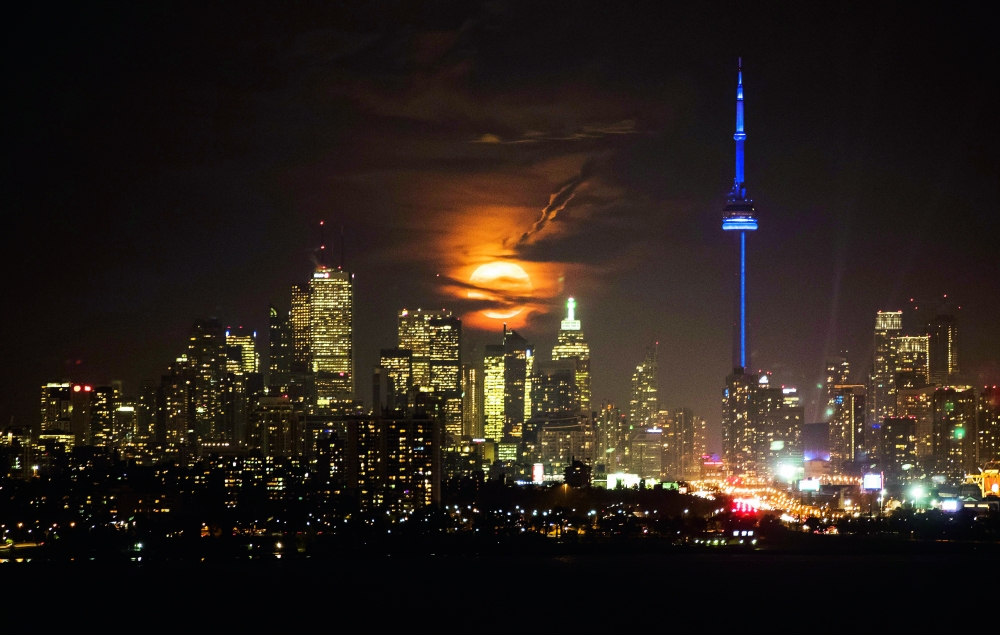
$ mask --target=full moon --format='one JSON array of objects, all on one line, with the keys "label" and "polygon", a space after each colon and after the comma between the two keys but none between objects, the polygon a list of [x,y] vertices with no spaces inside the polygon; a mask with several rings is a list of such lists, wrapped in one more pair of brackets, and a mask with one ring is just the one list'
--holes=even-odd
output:
[{"label": "full moon", "polygon": [[[498,299],[488,291],[495,291],[504,294],[525,295],[533,289],[530,278],[521,266],[510,262],[498,261],[482,265],[475,270],[470,278],[470,284],[480,288],[469,291],[468,297],[475,299]],[[487,310],[483,312],[486,317],[498,319],[507,319],[515,316],[523,311],[523,308],[507,308],[499,310]]]}]

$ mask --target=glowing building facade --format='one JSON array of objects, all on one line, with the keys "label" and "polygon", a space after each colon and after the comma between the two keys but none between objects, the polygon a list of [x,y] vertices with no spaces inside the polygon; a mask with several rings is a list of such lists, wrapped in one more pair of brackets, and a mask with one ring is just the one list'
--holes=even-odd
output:
[{"label": "glowing building facade", "polygon": [[505,325],[504,330],[504,380],[505,384],[504,403],[505,420],[504,427],[504,438],[521,439],[525,418],[525,409],[527,382],[527,360],[534,351],[525,339],[512,330],[507,330]]},{"label": "glowing building facade", "polygon": [[958,358],[958,327],[956,318],[952,315],[937,315],[924,327],[928,337],[929,382],[944,385],[953,384],[959,371]]},{"label": "glowing building facade", "polygon": [[292,286],[290,319],[291,333],[291,371],[295,373],[304,373],[309,371],[310,351],[310,337],[311,318],[310,285],[298,284]]},{"label": "glowing building facade", "polygon": [[320,265],[314,273],[309,290],[309,363],[315,385],[315,406],[321,409],[352,401],[354,393],[353,372],[353,275],[341,269],[333,269]]},{"label": "glowing building facade", "polygon": [[484,423],[484,438],[499,442],[504,439],[505,415],[505,351],[503,345],[488,345],[485,351],[483,369],[483,401]]},{"label": "glowing building facade", "polygon": [[380,357],[380,368],[386,371],[388,382],[386,400],[386,407],[393,411],[397,410],[404,411],[408,408],[408,393],[413,385],[412,350],[401,348],[395,349],[382,349]]},{"label": "glowing building facade", "polygon": [[267,379],[269,392],[273,394],[282,394],[287,392],[290,378],[292,354],[292,338],[290,316],[284,315],[272,305],[269,311],[268,375]]},{"label": "glowing building facade", "polygon": [[829,425],[829,442],[831,466],[835,474],[849,474],[854,472],[865,458],[866,436],[866,387],[862,385],[836,385],[834,397],[835,410]]},{"label": "glowing building facade", "polygon": [[930,384],[930,379],[928,362],[929,336],[899,336],[891,339],[892,355],[895,366],[895,375],[893,379],[893,387],[896,392],[905,388],[919,388]]},{"label": "glowing building facade", "polygon": [[643,362],[638,365],[632,379],[632,384],[629,408],[629,423],[636,429],[644,429],[654,427],[659,410],[658,386],[657,371],[658,373],[657,352],[658,345],[654,345],[646,349],[646,354]]},{"label": "glowing building facade", "polygon": [[576,305],[574,298],[570,297],[567,302],[567,318],[562,320],[557,342],[552,351],[552,360],[572,359],[576,360],[575,381],[579,396],[580,408],[585,415],[590,416],[591,400],[590,373],[590,350],[583,333],[580,320],[576,319],[575,313]]},{"label": "glowing building facade", "polygon": [[244,333],[242,327],[237,330],[227,329],[225,333],[226,359],[226,372],[237,374],[245,374],[258,373],[260,366],[259,354],[256,349],[256,333]]},{"label": "glowing building facade", "polygon": [[893,340],[902,334],[902,311],[888,312],[879,311],[876,316],[874,339],[874,358],[871,385],[869,411],[870,423],[874,424],[887,416],[895,416],[895,394],[896,355]]},{"label": "glowing building facade", "polygon": [[445,418],[445,432],[456,440],[462,435],[462,398],[460,353],[461,349],[461,321],[448,310],[403,310],[398,313],[398,330],[399,348],[412,351],[412,385],[422,392],[433,393],[440,399]]}]

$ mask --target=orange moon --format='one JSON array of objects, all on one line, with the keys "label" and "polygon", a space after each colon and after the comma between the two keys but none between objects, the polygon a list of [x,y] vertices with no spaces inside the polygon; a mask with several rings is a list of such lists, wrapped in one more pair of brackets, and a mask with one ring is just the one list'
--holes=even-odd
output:
[{"label": "orange moon", "polygon": [[[508,294],[522,296],[531,292],[533,288],[530,278],[523,268],[515,263],[502,261],[496,261],[479,266],[472,274],[469,281],[473,285],[478,288],[468,292],[468,297],[474,299],[497,300]],[[497,319],[507,319],[522,313],[524,307],[493,310],[487,310],[482,313],[487,317]],[[498,295],[491,294],[490,291],[495,291]]]}]

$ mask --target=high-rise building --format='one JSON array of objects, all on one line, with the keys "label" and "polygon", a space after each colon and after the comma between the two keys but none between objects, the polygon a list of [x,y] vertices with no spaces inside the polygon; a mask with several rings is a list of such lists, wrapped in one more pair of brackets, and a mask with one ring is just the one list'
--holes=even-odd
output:
[{"label": "high-rise building", "polygon": [[881,421],[887,416],[895,416],[895,380],[897,361],[893,340],[901,334],[902,324],[902,311],[879,312],[877,314],[874,335],[874,358],[870,392],[869,421],[873,424]]},{"label": "high-rise building", "polygon": [[68,383],[49,383],[41,387],[41,408],[40,429],[42,433],[52,433],[71,434],[71,415],[72,411],[71,398],[74,388],[79,388],[78,393],[83,389],[79,385],[75,386]]},{"label": "high-rise building", "polygon": [[482,372],[473,364],[466,363],[462,365],[463,430],[462,435],[468,437],[482,437]]},{"label": "high-rise building", "polygon": [[887,417],[882,421],[880,429],[880,463],[881,470],[891,477],[899,477],[916,464],[917,460],[917,446],[916,421],[914,417],[899,416],[897,417]]},{"label": "high-rise building", "polygon": [[290,316],[284,314],[272,305],[269,310],[268,379],[268,391],[273,395],[280,395],[287,392],[290,379],[292,356],[292,337]]},{"label": "high-rise building", "polygon": [[769,407],[767,417],[764,421],[763,434],[757,441],[761,450],[760,454],[765,454],[766,467],[764,472],[773,477],[777,477],[786,481],[798,475],[798,469],[803,468],[804,450],[803,432],[805,419],[804,410],[795,387],[782,387],[778,389],[768,388],[767,393],[776,397],[780,394],[780,400],[775,407]]},{"label": "high-rise building", "polygon": [[625,414],[611,403],[603,403],[598,413],[596,424],[597,445],[595,462],[599,465],[604,464],[604,473],[612,473],[625,471],[628,466],[628,440],[627,436],[628,426]]},{"label": "high-rise building", "polygon": [[197,320],[193,325],[189,339],[187,358],[193,365],[195,375],[192,390],[194,425],[193,429],[198,439],[213,439],[222,428],[223,410],[221,399],[221,386],[226,374],[225,336],[223,327],[216,318],[206,320]]},{"label": "high-rise building", "polygon": [[752,414],[754,393],[762,377],[755,373],[746,373],[743,368],[737,367],[727,378],[727,385],[723,393],[723,458],[727,471],[732,474],[750,473],[755,470],[757,433]]},{"label": "high-rise building", "polygon": [[290,320],[292,345],[291,356],[291,371],[297,373],[304,373],[310,371],[311,315],[310,285],[304,284],[297,284],[292,286]]},{"label": "high-rise building", "polygon": [[251,374],[260,372],[260,362],[259,355],[256,349],[256,332],[244,332],[242,326],[235,330],[228,327],[225,332],[226,364],[227,372],[237,374]]},{"label": "high-rise building", "polygon": [[252,414],[248,439],[249,447],[260,451],[263,457],[287,457],[298,456],[303,453],[303,433],[298,412],[287,397],[264,397],[259,399]]},{"label": "high-rise building", "polygon": [[441,426],[430,417],[385,418],[374,417],[353,419],[348,422],[348,487],[356,492],[358,501],[363,510],[383,506],[394,512],[409,511],[438,503],[440,498],[441,452]]},{"label": "high-rise building", "polygon": [[461,337],[461,321],[448,310],[404,310],[398,313],[399,348],[412,350],[412,384],[421,392],[432,393],[440,400],[445,419],[445,432],[453,439],[458,439],[462,434],[461,365],[460,361]]},{"label": "high-rise building", "polygon": [[195,431],[196,417],[195,419],[197,368],[196,363],[185,355],[181,355],[169,366],[167,374],[162,377],[158,396],[157,415],[158,440],[169,446],[175,446],[193,444],[196,440]]},{"label": "high-rise building", "polygon": [[118,390],[111,386],[99,386],[94,388],[91,394],[90,409],[90,431],[87,444],[99,447],[116,447],[113,427],[115,410],[119,407],[120,394]]},{"label": "high-rise building", "polygon": [[508,330],[504,325],[504,363],[503,367],[504,375],[504,439],[513,438],[517,439],[521,437],[525,418],[525,408],[527,381],[527,361],[531,347],[525,339],[512,330]]},{"label": "high-rise building", "polygon": [[575,381],[579,395],[580,407],[583,413],[589,417],[591,405],[590,368],[590,350],[581,328],[581,322],[575,317],[576,301],[571,296],[567,302],[567,318],[562,320],[560,330],[557,337],[557,344],[552,351],[552,360],[571,359],[576,359]]},{"label": "high-rise building", "polygon": [[959,372],[958,357],[958,325],[954,315],[939,314],[926,324],[925,328],[928,338],[928,347],[929,383],[945,385],[954,383]]},{"label": "high-rise building", "polygon": [[840,356],[834,357],[827,360],[825,377],[826,407],[825,411],[822,416],[823,420],[828,420],[834,414],[834,401],[835,385],[848,385],[850,370],[849,363],[846,357],[846,350]]},{"label": "high-rise building", "polygon": [[898,336],[891,339],[892,356],[895,361],[895,369],[894,386],[896,391],[906,388],[920,388],[930,383],[928,362],[929,336]]},{"label": "high-rise building", "polygon": [[672,423],[675,430],[675,438],[677,442],[678,473],[676,477],[689,480],[695,480],[701,478],[701,468],[702,456],[707,453],[706,420],[695,415],[687,407],[674,410],[672,417]]},{"label": "high-rise building", "polygon": [[505,349],[503,345],[487,345],[485,351],[483,367],[483,399],[484,421],[484,438],[498,442],[504,440],[505,414]]},{"label": "high-rise building", "polygon": [[633,375],[629,408],[629,422],[636,429],[644,429],[654,427],[659,410],[657,344],[647,347],[643,362],[638,365]]},{"label": "high-rise building", "polygon": [[935,389],[933,400],[933,452],[936,470],[952,477],[961,477],[979,467],[979,459],[977,455],[976,420],[977,401],[974,389],[967,387],[944,387]]},{"label": "high-rise building", "polygon": [[576,369],[577,360],[573,357],[547,362],[541,362],[535,365],[530,384],[531,396],[532,418],[539,417],[557,418],[580,413],[580,397],[576,380],[577,376]]},{"label": "high-rise building", "polygon": [[896,416],[914,419],[914,432],[916,439],[916,451],[918,459],[922,461],[930,459],[933,455],[933,402],[936,386],[927,386],[920,388],[901,388],[897,390]]},{"label": "high-rise building", "polygon": [[326,409],[352,401],[354,397],[353,348],[353,275],[341,268],[331,269],[320,263],[313,275],[309,289],[309,362],[315,387],[315,406],[320,409]]},{"label": "high-rise building", "polygon": [[380,367],[386,371],[388,381],[386,403],[386,408],[393,411],[405,411],[408,407],[408,395],[413,383],[412,350],[403,348],[382,349],[380,356]]},{"label": "high-rise building", "polygon": [[1000,462],[1000,391],[995,384],[991,387],[985,386],[979,397],[977,409],[977,443],[979,455],[979,462],[984,468],[991,463]]},{"label": "high-rise building", "polygon": [[853,473],[866,457],[865,453],[866,443],[866,387],[862,385],[849,385],[836,385],[834,399],[835,411],[829,425],[830,444],[830,459],[834,473],[839,474]]},{"label": "high-rise building", "polygon": [[634,431],[630,443],[630,455],[631,472],[638,475],[642,479],[662,479],[664,469],[664,456],[667,444],[662,428],[650,428]]}]

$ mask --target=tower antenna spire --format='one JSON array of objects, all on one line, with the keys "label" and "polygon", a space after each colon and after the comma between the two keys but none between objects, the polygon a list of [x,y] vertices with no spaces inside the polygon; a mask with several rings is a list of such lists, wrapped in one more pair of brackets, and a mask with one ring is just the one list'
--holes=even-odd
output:
[{"label": "tower antenna spire", "polygon": [[341,237],[340,262],[340,269],[343,270],[345,262],[345,248],[344,229],[344,225],[345,224],[341,223],[340,230]]},{"label": "tower antenna spire", "polygon": [[744,126],[744,100],[742,80],[742,57],[738,61],[738,76],[736,100],[736,130],[734,136],[736,155],[735,176],[733,186],[723,213],[723,230],[739,232],[740,256],[737,278],[739,282],[738,292],[739,304],[739,311],[734,322],[734,367],[746,368],[748,364],[747,352],[746,279],[746,232],[756,230],[758,225],[753,202],[747,195],[744,167],[744,144],[746,137]]},{"label": "tower antenna spire", "polygon": [[322,219],[319,224],[320,226],[320,256],[319,254],[320,265],[325,268],[326,264],[325,247],[325,231],[324,222]]}]

